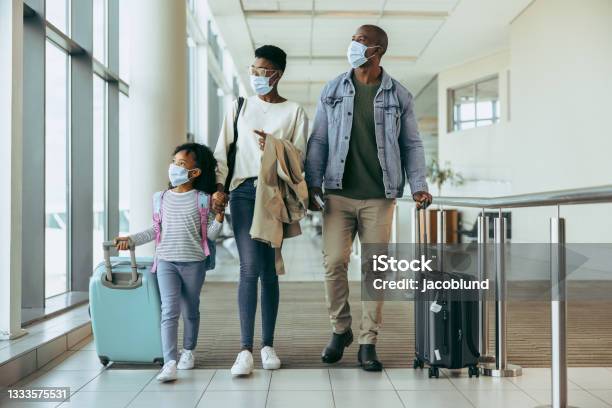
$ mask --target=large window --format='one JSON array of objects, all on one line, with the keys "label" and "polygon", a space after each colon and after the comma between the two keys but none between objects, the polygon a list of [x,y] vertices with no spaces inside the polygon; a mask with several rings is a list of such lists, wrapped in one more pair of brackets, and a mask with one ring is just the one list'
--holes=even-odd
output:
[{"label": "large window", "polygon": [[[22,284],[23,307],[22,320],[26,323],[87,300],[91,269],[103,259],[102,241],[114,237],[126,223],[127,207],[124,181],[121,186],[122,200],[119,205],[119,155],[127,155],[119,139],[119,110],[126,110],[129,87],[118,68],[125,66],[126,44],[130,40],[119,36],[119,13],[127,7],[128,0],[46,0],[24,2],[23,69],[24,96],[23,100],[24,120],[23,178],[24,189],[29,201],[24,196],[23,215],[24,242]],[[125,134],[127,113],[121,124],[121,133]]]},{"label": "large window", "polygon": [[46,19],[52,24],[65,33],[69,33],[69,10],[70,0],[46,0],[45,4],[46,10]]},{"label": "large window", "polygon": [[107,86],[105,81],[98,76],[94,74],[93,85],[93,266],[97,265],[103,257],[102,244],[106,236],[107,215],[106,202],[106,164],[107,140],[106,135],[107,111],[106,106]]},{"label": "large window", "polygon": [[45,234],[45,298],[66,292],[67,288],[68,264],[69,215],[68,210],[68,189],[69,181],[68,174],[69,156],[68,119],[69,93],[68,66],[69,58],[65,51],[48,41],[46,42],[45,89],[45,212],[46,217]]},{"label": "large window", "polygon": [[210,15],[205,2],[197,0],[186,0],[188,18],[186,43],[187,51],[187,99],[188,107],[187,126],[188,136],[198,142],[207,144],[213,149],[216,143],[224,114],[238,96],[242,86],[238,82],[239,77],[233,60]]},{"label": "large window", "polygon": [[107,62],[107,50],[106,46],[107,40],[107,0],[93,0],[93,52],[96,59],[104,64]]},{"label": "large window", "polygon": [[129,117],[128,106],[129,100],[125,95],[121,94],[119,100],[119,191],[119,235],[124,236],[129,233],[130,184],[131,174],[130,168],[131,164],[129,122]]},{"label": "large window", "polygon": [[449,101],[451,105],[452,113],[452,123],[449,123],[449,131],[455,131],[490,125],[498,122],[500,117],[499,89],[498,78],[496,77],[475,82],[468,85],[449,90]]},{"label": "large window", "polygon": [[129,81],[130,59],[130,54],[129,43],[131,23],[128,18],[128,7],[130,6],[128,1],[121,1],[119,4],[119,36],[121,40],[119,42],[119,74],[122,79]]},{"label": "large window", "polygon": [[197,108],[198,106],[197,100],[198,88],[197,79],[198,75],[196,62],[197,56],[196,44],[192,38],[188,36],[187,41],[187,81],[187,123],[188,141],[194,141],[198,128],[197,122],[198,118]]}]

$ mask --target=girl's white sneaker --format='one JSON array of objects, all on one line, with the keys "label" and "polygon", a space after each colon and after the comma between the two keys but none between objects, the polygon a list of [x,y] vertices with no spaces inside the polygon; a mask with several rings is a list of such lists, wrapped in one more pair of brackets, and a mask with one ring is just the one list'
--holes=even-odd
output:
[{"label": "girl's white sneaker", "polygon": [[231,369],[231,374],[235,376],[242,375],[248,375],[252,372],[254,367],[253,358],[251,352],[247,350],[242,350],[238,355],[234,364]]},{"label": "girl's white sneaker", "polygon": [[156,378],[158,382],[166,382],[173,381],[177,379],[176,364],[176,360],[170,360],[163,366],[161,371]]},{"label": "girl's white sneaker", "polygon": [[181,354],[177,367],[178,370],[189,370],[194,368],[194,358],[193,354],[191,350],[186,350],[184,349]]},{"label": "girl's white sneaker", "polygon": [[268,370],[272,370],[279,369],[281,365],[281,362],[275,351],[273,347],[267,346],[261,349],[261,353],[262,365],[264,369]]}]

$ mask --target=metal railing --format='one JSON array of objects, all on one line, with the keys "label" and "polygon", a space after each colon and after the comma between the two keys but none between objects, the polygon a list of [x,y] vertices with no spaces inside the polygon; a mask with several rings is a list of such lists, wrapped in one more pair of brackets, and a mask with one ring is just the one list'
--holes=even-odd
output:
[{"label": "metal railing", "polygon": [[[484,375],[504,377],[522,375],[521,367],[508,363],[506,349],[506,286],[504,258],[504,248],[506,236],[506,222],[501,209],[550,206],[557,206],[557,216],[550,219],[550,243],[559,245],[552,246],[550,270],[551,284],[552,363],[551,370],[552,384],[551,407],[556,408],[568,408],[567,387],[567,351],[566,347],[567,329],[567,309],[565,293],[566,255],[564,246],[566,242],[565,221],[559,214],[559,205],[570,205],[600,203],[612,203],[612,185],[488,198],[474,197],[436,197],[433,204],[439,205],[437,244],[446,244],[445,226],[446,222],[446,211],[442,206],[481,208],[482,212],[477,218],[478,266],[479,279],[483,279],[486,272],[486,253],[482,248],[488,241],[489,217],[485,215],[485,209],[499,209],[499,215],[494,221],[494,261],[496,277],[495,289],[496,295],[496,355],[490,357],[488,347],[488,325],[487,302],[481,299],[479,318],[479,344],[482,363],[486,363],[482,370]],[[417,224],[418,211],[414,208],[413,213],[413,227]],[[420,236],[420,231],[413,231],[413,236]],[[401,201],[410,201],[408,197]]]},{"label": "metal railing", "polygon": [[599,186],[575,189],[551,191],[517,195],[487,198],[479,197],[434,197],[434,204],[462,207],[467,207],[491,209],[533,207],[598,203],[608,203],[612,202],[612,185]]}]

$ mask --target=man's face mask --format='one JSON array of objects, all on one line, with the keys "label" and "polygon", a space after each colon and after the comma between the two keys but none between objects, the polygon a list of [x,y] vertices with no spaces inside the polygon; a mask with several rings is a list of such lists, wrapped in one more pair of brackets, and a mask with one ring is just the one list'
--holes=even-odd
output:
[{"label": "man's face mask", "polygon": [[357,68],[361,66],[371,58],[375,55],[368,57],[365,56],[367,49],[381,47],[377,45],[369,47],[356,41],[351,41],[348,48],[347,53],[347,57],[350,64],[353,68]]}]

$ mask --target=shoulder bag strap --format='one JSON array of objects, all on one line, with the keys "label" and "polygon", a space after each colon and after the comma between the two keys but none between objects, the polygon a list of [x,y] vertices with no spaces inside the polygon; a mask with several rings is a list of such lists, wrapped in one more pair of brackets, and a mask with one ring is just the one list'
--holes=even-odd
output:
[{"label": "shoulder bag strap", "polygon": [[225,182],[224,186],[224,190],[227,194],[229,192],[229,188],[233,175],[235,166],[236,154],[236,146],[238,138],[238,130],[237,128],[238,120],[244,101],[244,97],[239,97],[237,109],[233,124],[234,136],[233,141],[230,145],[228,149],[227,157],[228,173]]}]

